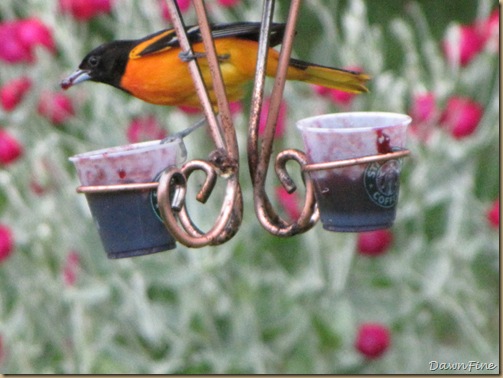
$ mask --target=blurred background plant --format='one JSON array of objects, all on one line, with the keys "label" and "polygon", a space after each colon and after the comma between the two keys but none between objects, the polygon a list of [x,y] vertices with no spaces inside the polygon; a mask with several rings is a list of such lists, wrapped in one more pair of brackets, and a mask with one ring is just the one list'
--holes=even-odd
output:
[{"label": "blurred background plant", "polygon": [[[176,250],[131,259],[107,260],[83,196],[75,193],[78,180],[68,157],[88,150],[156,138],[183,129],[200,117],[195,109],[156,108],[103,85],[89,84],[62,94],[57,83],[75,68],[90,49],[108,40],[140,37],[169,26],[169,15],[162,0],[1,0],[0,5],[0,285],[0,371],[7,373],[429,373],[430,361],[495,363],[496,369],[471,370],[478,373],[499,373],[499,8],[496,1],[306,0],[303,5],[293,55],[322,64],[363,69],[373,76],[368,95],[356,96],[295,83],[287,84],[275,149],[302,146],[293,123],[306,116],[337,111],[392,111],[413,115],[409,146],[414,154],[405,163],[396,225],[392,229],[362,234],[328,233],[319,225],[308,233],[287,240],[268,235],[255,220],[247,168],[241,170],[245,205],[244,223],[236,238],[219,247],[191,250],[179,245]],[[215,22],[259,20],[262,3],[254,0],[207,0],[210,17]],[[287,195],[271,177],[269,190],[287,216],[296,217],[300,194]],[[186,139],[190,158],[205,158],[211,149],[202,130]],[[244,152],[249,98],[233,106],[240,147]],[[217,214],[219,203],[215,201],[203,207],[193,206],[192,213],[204,224],[207,214]],[[178,0],[188,24],[195,22],[195,14],[188,1]],[[275,21],[285,20],[289,1],[277,0]]]}]

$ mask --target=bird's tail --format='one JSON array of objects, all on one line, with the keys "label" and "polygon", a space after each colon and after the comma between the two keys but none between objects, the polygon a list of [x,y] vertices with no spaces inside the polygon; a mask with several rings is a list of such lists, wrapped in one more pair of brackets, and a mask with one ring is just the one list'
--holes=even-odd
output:
[{"label": "bird's tail", "polygon": [[313,84],[323,86],[329,88],[336,89],[351,93],[356,93],[369,92],[365,84],[370,78],[367,74],[354,71],[328,67],[305,62],[295,59],[291,59],[287,76],[288,79],[304,81]]}]

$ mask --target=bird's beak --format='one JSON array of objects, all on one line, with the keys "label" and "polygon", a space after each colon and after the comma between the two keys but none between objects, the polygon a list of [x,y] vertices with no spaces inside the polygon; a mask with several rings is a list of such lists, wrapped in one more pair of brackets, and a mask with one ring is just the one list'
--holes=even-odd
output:
[{"label": "bird's beak", "polygon": [[61,81],[60,86],[65,90],[72,86],[91,79],[90,72],[91,71],[87,70],[78,69],[70,75]]}]

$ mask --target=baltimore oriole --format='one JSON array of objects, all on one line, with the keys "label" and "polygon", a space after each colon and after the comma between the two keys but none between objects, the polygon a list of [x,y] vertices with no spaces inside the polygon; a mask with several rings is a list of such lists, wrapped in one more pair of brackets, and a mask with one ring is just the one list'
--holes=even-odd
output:
[{"label": "baltimore oriole", "polygon": [[[119,40],[104,44],[91,51],[83,60],[77,70],[61,82],[61,86],[65,89],[87,80],[109,84],[147,102],[162,105],[176,105],[199,106],[199,102],[186,60],[181,52],[176,34],[173,29],[166,29],[137,40]],[[211,26],[229,102],[243,98],[243,85],[254,79],[259,35],[260,23],[241,22]],[[291,58],[286,79],[302,81],[353,93],[366,92],[365,82],[370,79],[366,74],[308,63]],[[211,78],[207,62],[204,56],[204,48],[198,25],[186,28],[194,53],[194,58],[197,59],[211,98],[215,100],[211,88]],[[270,37],[266,75],[275,76],[279,53],[271,47],[281,43],[285,28],[285,24],[273,24]]]}]

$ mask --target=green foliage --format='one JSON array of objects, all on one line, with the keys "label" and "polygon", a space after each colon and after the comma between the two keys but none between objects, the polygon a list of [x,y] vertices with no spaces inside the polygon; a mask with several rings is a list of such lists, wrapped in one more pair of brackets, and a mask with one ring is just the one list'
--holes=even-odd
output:
[{"label": "green foliage", "polygon": [[[499,306],[498,298],[499,272],[498,232],[489,227],[484,214],[499,192],[499,78],[497,53],[485,50],[466,67],[452,66],[444,60],[440,44],[447,26],[488,16],[495,1],[418,2],[309,0],[303,3],[294,55],[321,64],[339,66],[360,65],[373,76],[370,94],[357,97],[349,110],[408,112],[414,95],[425,90],[436,93],[442,106],[451,95],[467,95],[484,105],[484,115],[475,134],[459,141],[436,127],[427,143],[410,137],[411,158],[407,159],[401,181],[399,206],[392,249],[385,255],[377,258],[360,257],[355,250],[356,235],[326,232],[319,225],[304,235],[284,240],[266,234],[254,216],[250,182],[246,165],[241,170],[245,208],[244,222],[239,233],[225,245],[192,250],[179,245],[176,250],[131,259],[107,260],[83,195],[74,192],[79,183],[68,157],[81,152],[127,143],[125,131],[132,116],[154,113],[172,133],[183,129],[197,119],[176,109],[152,106],[104,85],[85,84],[68,92],[77,107],[77,115],[61,127],[55,127],[36,113],[36,103],[40,92],[57,89],[58,81],[74,69],[89,49],[109,39],[136,38],[165,27],[156,0],[117,0],[111,15],[103,15],[85,24],[58,13],[56,0],[1,0],[0,19],[35,16],[51,26],[58,49],[56,56],[39,49],[35,65],[2,65],[0,84],[16,76],[29,75],[35,86],[20,107],[10,113],[0,111],[0,124],[19,138],[25,146],[25,154],[17,163],[0,169],[0,206],[2,221],[13,229],[17,248],[9,259],[0,263],[0,331],[4,354],[0,362],[0,370],[6,373],[188,373],[429,373],[429,362],[498,362]],[[288,131],[276,148],[302,147],[293,123],[303,117],[342,109],[317,95],[306,85],[287,83]],[[353,346],[359,323],[377,321],[389,326],[393,340],[388,352],[379,360],[365,360]],[[249,0],[227,10],[211,0],[211,18],[217,22],[260,19],[260,2]],[[209,140],[201,130],[186,139],[190,158],[206,158]],[[79,252],[80,264],[75,285],[66,285],[61,274],[68,254],[71,250]],[[192,210],[199,223],[216,216],[220,204],[216,200]],[[243,163],[246,164],[246,112],[235,117]],[[278,1],[276,20],[284,20],[289,1]],[[39,195],[29,189],[33,180],[43,184],[46,193]],[[193,10],[188,12],[187,25],[195,21]]]}]

